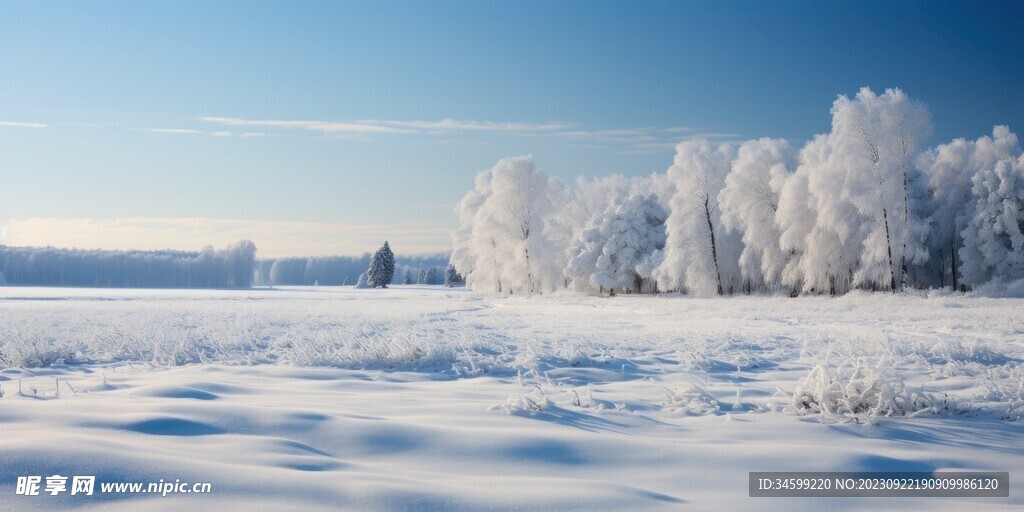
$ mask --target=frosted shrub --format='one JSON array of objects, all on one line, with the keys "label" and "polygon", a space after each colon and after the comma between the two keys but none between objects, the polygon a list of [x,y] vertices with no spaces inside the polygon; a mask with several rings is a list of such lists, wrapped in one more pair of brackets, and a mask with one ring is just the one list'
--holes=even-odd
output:
[{"label": "frosted shrub", "polygon": [[[528,391],[512,393],[508,398],[505,403],[498,406],[510,415],[525,413],[534,413],[542,411],[550,404],[544,391],[538,386]],[[496,406],[490,409],[496,409]]]},{"label": "frosted shrub", "polygon": [[716,414],[720,409],[719,402],[700,387],[691,383],[683,383],[682,387],[671,389],[662,385],[662,389],[667,399],[663,407],[664,411],[690,416],[702,416]]},{"label": "frosted shrub", "polygon": [[[78,362],[79,345],[63,337],[48,336],[40,331],[40,327],[36,326],[31,336],[19,343],[0,343],[0,368],[12,367],[35,368],[66,364]],[[7,339],[14,338],[9,332],[0,332]]]},{"label": "frosted shrub", "polygon": [[1001,419],[1012,421],[1024,421],[1024,366],[1017,363],[1013,363],[988,369],[983,380],[978,384],[977,399],[994,403],[993,409],[995,409]]},{"label": "frosted shrub", "polygon": [[873,366],[868,366],[863,358],[855,361],[845,362],[832,370],[823,365],[817,365],[800,381],[791,396],[780,390],[776,403],[783,411],[793,414],[818,414],[823,420],[853,420],[858,422],[862,419],[870,421],[878,417],[909,416],[927,412],[936,413],[940,410],[956,409],[955,405],[947,398],[939,398],[923,393],[909,392],[902,379],[898,378],[887,362],[883,361]]}]

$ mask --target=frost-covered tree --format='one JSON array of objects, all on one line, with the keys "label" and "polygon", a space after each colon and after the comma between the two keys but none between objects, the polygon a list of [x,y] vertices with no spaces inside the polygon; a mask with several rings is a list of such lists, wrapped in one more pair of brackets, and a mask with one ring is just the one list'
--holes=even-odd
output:
[{"label": "frost-covered tree", "polygon": [[668,177],[674,184],[674,194],[669,203],[670,212],[666,222],[667,237],[662,262],[655,273],[659,287],[668,290],[684,290],[696,295],[705,296],[732,292],[738,280],[738,267],[739,237],[726,233],[722,223],[718,199],[735,153],[731,145],[725,144],[714,147],[706,139],[681,142],[676,148],[674,163],[668,170]]},{"label": "frost-covered tree", "polygon": [[888,285],[892,291],[906,286],[908,260],[919,264],[927,259],[924,243],[927,225],[913,214],[911,191],[914,169],[911,161],[917,146],[930,131],[930,116],[923,104],[913,101],[898,89],[888,89],[881,95],[877,95],[867,88],[862,88],[853,100],[841,95],[833,107],[833,129],[830,139],[833,145],[834,166],[827,169],[840,171],[843,179],[841,202],[849,203],[856,213],[855,217],[835,220],[848,225],[836,227],[841,231],[845,228],[858,231],[857,236],[862,239],[859,267],[854,275],[853,285]]},{"label": "frost-covered tree", "polygon": [[666,212],[653,195],[629,197],[618,205],[612,205],[592,221],[570,248],[571,257],[568,263],[567,274],[573,278],[585,280],[595,288],[630,289],[638,293],[644,290],[644,276],[638,269],[648,265],[654,254],[664,248]]},{"label": "frost-covered tree", "polygon": [[959,252],[964,246],[961,234],[966,227],[969,217],[968,207],[972,197],[972,178],[983,170],[993,170],[999,161],[1012,161],[1022,155],[1017,136],[1006,126],[994,126],[991,137],[983,136],[974,141],[959,138],[921,154],[918,165],[927,178],[932,201],[932,207],[929,244],[933,269],[931,273],[938,276],[938,281],[934,283],[940,286],[950,285],[954,289],[959,289],[960,265]]},{"label": "frost-covered tree", "polygon": [[249,240],[242,240],[228,248],[225,255],[226,271],[226,283],[228,287],[250,287],[253,281],[255,266],[254,262],[257,249],[254,243]]},{"label": "frost-covered tree", "polygon": [[[545,233],[554,245],[556,251],[563,253],[561,267],[568,268],[569,261],[579,250],[575,245],[580,238],[583,231],[591,226],[597,216],[618,205],[628,198],[639,195],[656,195],[661,203],[666,205],[669,194],[663,194],[667,180],[663,175],[654,174],[648,177],[624,177],[620,175],[614,175],[592,179],[579,178],[572,187],[562,186],[553,191],[555,208],[546,224]],[[585,290],[591,287],[589,274],[581,278],[575,278],[567,271],[565,286],[580,290]],[[650,271],[642,277],[650,278]]]},{"label": "frost-covered tree", "polygon": [[409,285],[414,283],[413,282],[411,275],[411,270],[407,269],[404,274],[403,284]]},{"label": "frost-covered tree", "polygon": [[395,268],[395,263],[394,256],[388,243],[386,240],[382,247],[376,251],[371,260],[367,273],[368,285],[375,288],[386,288],[392,281]]},{"label": "frost-covered tree", "polygon": [[[561,285],[562,270],[558,264],[559,258],[552,254],[553,245],[544,233],[544,223],[552,209],[551,186],[549,179],[535,167],[531,156],[502,159],[483,177],[478,177],[478,187],[460,202],[459,216],[469,221],[460,226],[460,239],[453,256],[453,262],[474,289],[507,293],[531,293],[549,291]],[[489,191],[480,189],[489,185]]]},{"label": "frost-covered tree", "polygon": [[[450,262],[462,276],[468,276],[476,271],[478,258],[483,258],[487,267],[492,268],[496,267],[496,262],[491,251],[487,251],[481,246],[486,245],[486,240],[481,240],[485,235],[481,232],[480,227],[484,219],[480,213],[480,208],[491,195],[491,170],[481,171],[476,177],[473,189],[464,196],[456,206],[455,211],[459,221],[459,225],[453,233],[453,250]],[[478,276],[483,281],[486,270],[482,269]],[[495,277],[496,288],[501,288]],[[490,259],[487,254],[491,255]]]},{"label": "frost-covered tree", "polygon": [[368,281],[367,273],[365,271],[359,275],[355,288],[361,289],[370,288],[370,285]]},{"label": "frost-covered tree", "polygon": [[1004,282],[1024,279],[1024,154],[1015,160],[1001,159],[991,168],[982,170],[972,178],[972,198],[969,206],[970,216],[962,233],[964,245],[959,252],[962,263],[962,273],[965,282],[971,285],[979,285],[989,281]]},{"label": "frost-covered tree", "polygon": [[764,286],[775,288],[782,282],[782,274],[792,255],[780,247],[781,230],[776,218],[782,189],[796,165],[796,152],[786,140],[764,138],[745,142],[740,147],[737,155],[725,180],[725,185],[718,197],[722,210],[721,217],[724,228],[741,233],[743,244],[743,249],[738,261],[743,279],[752,289]]},{"label": "frost-covered tree", "polygon": [[[841,95],[832,106],[832,131],[811,141],[801,152],[800,164],[792,178],[794,186],[785,185],[780,198],[780,210],[777,220],[783,232],[782,249],[792,251],[798,259],[799,277],[785,271],[787,283],[800,282],[804,291],[843,293],[851,287],[897,290],[907,283],[909,265],[925,263],[928,255],[925,246],[927,225],[921,212],[921,181],[911,161],[917,146],[930,130],[929,116],[926,108],[897,89],[890,89],[880,96],[865,87],[852,99]],[[813,227],[806,224],[807,216],[813,217]]]}]

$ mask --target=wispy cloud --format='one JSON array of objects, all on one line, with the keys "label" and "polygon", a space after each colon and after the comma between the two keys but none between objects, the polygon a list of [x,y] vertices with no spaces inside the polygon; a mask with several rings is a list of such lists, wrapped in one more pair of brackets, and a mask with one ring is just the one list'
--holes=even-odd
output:
[{"label": "wispy cloud", "polygon": [[128,218],[78,218],[74,219],[36,218],[13,220],[0,231],[7,235],[0,242],[11,245],[150,250],[172,248],[197,250],[205,245],[224,246],[242,239],[251,239],[257,244],[259,257],[314,256],[340,254],[358,254],[376,249],[386,239],[397,249],[408,254],[450,250],[450,226],[442,222],[415,222],[387,224],[320,223],[200,218],[132,217]]},{"label": "wispy cloud", "polygon": [[376,125],[359,122],[339,122],[296,120],[254,120],[231,117],[203,117],[199,119],[205,122],[241,127],[257,127],[307,130],[320,132],[326,134],[396,134],[413,133],[415,130]]},{"label": "wispy cloud", "polygon": [[571,123],[554,122],[540,123],[474,121],[447,119],[436,121],[426,121],[364,120],[359,123],[377,126],[387,126],[432,133],[469,132],[535,133],[548,133],[561,131],[574,127]]},{"label": "wispy cloud", "polygon": [[[211,129],[177,127],[133,128],[122,123],[78,123],[86,126],[144,130],[152,133],[184,135],[199,135],[220,138],[258,138],[290,131],[311,132],[328,139],[352,140],[368,140],[375,136],[401,136],[416,135],[437,138],[437,144],[489,144],[494,142],[469,135],[489,134],[522,137],[559,138],[572,141],[580,147],[630,153],[671,152],[679,141],[697,138],[724,141],[739,140],[740,134],[721,132],[702,132],[697,128],[679,126],[588,129],[571,122],[516,122],[443,119],[434,121],[424,120],[393,120],[371,119],[343,121],[270,119],[256,119],[220,116],[204,116],[196,119],[207,125],[211,125]],[[7,121],[0,121],[0,126],[39,127],[49,126],[44,124]]]},{"label": "wispy cloud", "polygon": [[192,129],[172,128],[148,128],[145,130],[153,133],[176,134],[182,134],[191,135],[204,134],[204,132],[197,130]]},{"label": "wispy cloud", "polygon": [[699,133],[691,135],[685,137],[684,140],[699,139],[734,139],[739,138],[743,135],[736,133]]},{"label": "wispy cloud", "polygon": [[692,132],[697,131],[697,128],[689,127],[683,127],[672,127],[662,128],[661,131],[668,133],[681,133]]},{"label": "wispy cloud", "polygon": [[48,124],[33,122],[4,121],[0,121],[0,127],[9,127],[32,128],[45,128],[49,126]]},{"label": "wispy cloud", "polygon": [[[464,142],[451,138],[454,133],[487,133],[534,137],[559,137],[579,142],[584,147],[609,149],[626,152],[671,152],[678,142],[693,138],[724,139],[740,137],[733,133],[697,133],[699,129],[679,126],[661,128],[647,127],[587,130],[568,122],[508,122],[443,119],[435,121],[417,120],[392,120],[370,119],[347,121],[253,119],[234,117],[206,116],[198,118],[203,122],[235,127],[255,127],[273,130],[301,130],[317,132],[336,138],[351,140],[362,140],[374,135],[408,135],[447,136],[438,143]],[[263,136],[243,132],[242,137]]]},{"label": "wispy cloud", "polygon": [[477,121],[446,119],[437,121],[367,120],[345,121],[287,120],[253,119],[230,117],[203,116],[200,121],[230,126],[309,130],[329,134],[356,134],[361,135],[384,134],[415,134],[419,133],[436,134],[459,132],[528,133],[553,133],[565,130],[573,126],[572,124],[556,122],[536,123]]}]

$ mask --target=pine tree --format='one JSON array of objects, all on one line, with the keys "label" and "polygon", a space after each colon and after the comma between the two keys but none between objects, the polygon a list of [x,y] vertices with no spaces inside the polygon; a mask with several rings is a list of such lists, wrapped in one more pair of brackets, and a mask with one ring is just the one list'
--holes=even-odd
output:
[{"label": "pine tree", "polygon": [[394,256],[387,241],[385,241],[384,245],[374,254],[367,272],[368,278],[368,286],[376,288],[385,288],[392,282],[394,274],[395,266]]},{"label": "pine tree", "polygon": [[407,269],[405,272],[403,283],[407,285],[413,284],[412,275],[411,276],[411,271]]},{"label": "pine tree", "polygon": [[448,287],[455,287],[464,286],[464,282],[462,277],[458,273],[455,268],[454,264],[449,264],[445,274],[444,285]]}]

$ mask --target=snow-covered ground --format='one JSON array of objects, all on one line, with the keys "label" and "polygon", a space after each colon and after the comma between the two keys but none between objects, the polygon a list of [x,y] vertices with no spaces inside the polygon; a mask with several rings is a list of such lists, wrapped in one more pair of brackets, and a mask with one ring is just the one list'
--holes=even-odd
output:
[{"label": "snow-covered ground", "polygon": [[[738,297],[715,299],[657,296],[500,298],[435,287],[398,286],[388,290],[319,287],[228,291],[193,291],[0,288],[0,509],[49,509],[68,506],[123,509],[456,510],[854,510],[872,508],[915,510],[1009,510],[1024,507],[1024,317],[1024,300],[941,294],[851,294],[838,298]],[[1010,498],[870,499],[748,498],[747,475],[750,471],[1009,470]],[[97,482],[210,481],[212,494],[172,495],[14,496],[18,475],[97,475]]]}]

